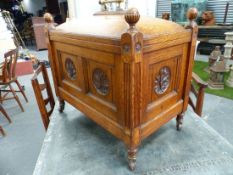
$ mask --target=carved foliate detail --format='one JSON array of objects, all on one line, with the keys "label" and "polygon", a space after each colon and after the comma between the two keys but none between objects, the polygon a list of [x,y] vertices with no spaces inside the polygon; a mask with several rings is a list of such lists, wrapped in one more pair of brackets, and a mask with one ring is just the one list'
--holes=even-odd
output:
[{"label": "carved foliate detail", "polygon": [[162,67],[159,71],[159,72],[156,76],[154,82],[154,91],[155,93],[160,95],[161,94],[165,93],[168,88],[170,84],[170,76],[171,78],[170,68],[166,66],[164,67]]},{"label": "carved foliate detail", "polygon": [[97,69],[94,69],[92,76],[92,81],[94,86],[99,94],[103,95],[107,95],[109,92],[109,83],[110,85],[108,77],[105,72],[101,69],[99,68],[95,68]]},{"label": "carved foliate detail", "polygon": [[65,61],[65,66],[66,72],[69,78],[73,80],[75,80],[77,77],[77,72],[75,66],[73,62],[70,58],[67,58]]}]

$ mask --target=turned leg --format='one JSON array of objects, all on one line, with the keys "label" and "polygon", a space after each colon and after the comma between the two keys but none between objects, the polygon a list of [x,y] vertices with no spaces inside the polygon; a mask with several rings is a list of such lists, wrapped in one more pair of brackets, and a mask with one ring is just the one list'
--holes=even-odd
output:
[{"label": "turned leg", "polygon": [[28,102],[28,100],[25,93],[23,88],[18,81],[17,79],[15,82],[18,87],[19,90],[25,99],[26,102]]},{"label": "turned leg", "polygon": [[130,170],[134,171],[133,170],[135,169],[136,165],[136,160],[137,148],[128,148],[128,163]]},{"label": "turned leg", "polygon": [[20,107],[22,111],[23,113],[24,111],[24,109],[20,101],[18,96],[17,95],[15,91],[11,85],[10,83],[9,86],[11,93],[12,91],[13,96]]},{"label": "turned leg", "polygon": [[9,123],[13,123],[12,122],[10,118],[3,107],[2,106],[0,103],[0,112],[5,116]]},{"label": "turned leg", "polygon": [[65,101],[64,100],[59,98],[58,101],[59,99],[59,109],[58,109],[61,114],[64,110],[65,105]]},{"label": "turned leg", "polygon": [[178,131],[180,131],[183,123],[183,119],[184,113],[180,113],[182,114],[178,114],[176,120],[176,127]]},{"label": "turned leg", "polygon": [[3,103],[2,96],[2,92],[0,88],[0,101],[1,105]]}]

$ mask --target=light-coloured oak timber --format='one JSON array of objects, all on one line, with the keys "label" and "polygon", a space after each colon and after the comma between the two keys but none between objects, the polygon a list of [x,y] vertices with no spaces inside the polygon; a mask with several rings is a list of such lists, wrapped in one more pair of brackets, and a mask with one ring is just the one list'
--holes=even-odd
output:
[{"label": "light-coloured oak timber", "polygon": [[150,121],[149,121],[145,124],[141,126],[142,131],[141,135],[141,139],[143,139],[147,137],[155,131],[162,125],[166,124],[169,121],[176,116],[178,110],[181,114],[183,106],[183,102],[182,100],[180,101],[165,111],[161,113],[154,118]]},{"label": "light-coloured oak timber", "polygon": [[187,108],[191,79],[197,33],[197,28],[194,24],[193,20],[197,13],[193,8],[188,15],[190,23],[186,28],[172,22],[159,19],[145,17],[141,17],[137,9],[131,9],[124,14],[126,15],[104,16],[100,17],[96,16],[89,19],[78,20],[65,23],[55,28],[48,27],[47,32],[47,40],[49,51],[49,58],[51,65],[56,93],[60,101],[62,111],[64,107],[64,102],[68,102],[102,127],[124,142],[128,151],[129,168],[133,170],[136,164],[136,154],[141,141],[153,133],[173,118],[177,117],[178,128],[180,128],[184,114]]},{"label": "light-coloured oak timber", "polygon": [[104,52],[96,51],[93,49],[88,49],[80,47],[76,47],[71,45],[64,44],[55,42],[54,45],[57,51],[62,52],[73,54],[77,56],[83,57],[98,62],[108,65],[113,66],[114,64],[114,55],[109,53]]},{"label": "light-coloured oak timber", "polygon": [[96,42],[98,43],[94,43],[90,41],[83,40],[70,38],[66,38],[66,40],[65,41],[63,36],[51,36],[50,39],[56,42],[78,46],[101,51],[113,53],[118,53],[119,55],[121,51],[120,42],[121,41],[114,43],[102,43]]}]

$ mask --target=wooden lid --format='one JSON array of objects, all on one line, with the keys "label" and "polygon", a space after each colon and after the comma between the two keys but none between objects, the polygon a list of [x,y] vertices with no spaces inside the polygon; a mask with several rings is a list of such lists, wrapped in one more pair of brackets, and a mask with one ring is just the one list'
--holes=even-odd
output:
[{"label": "wooden lid", "polygon": [[[73,20],[65,23],[57,27],[56,28],[56,32],[67,34],[78,35],[82,35],[95,36],[107,38],[120,38],[122,34],[126,32],[129,28],[128,24],[125,20],[123,15],[119,15],[121,16],[95,16],[92,18],[81,20]],[[144,37],[145,38],[149,38],[158,36],[163,35],[165,35],[177,33],[182,33],[187,32],[183,27],[175,23],[168,21],[160,19],[147,17],[141,17],[139,21],[136,25],[137,30],[142,33],[143,33]]]},{"label": "wooden lid", "polygon": [[186,43],[190,38],[190,31],[177,24],[173,22],[161,19],[149,17],[141,17],[137,9],[133,8],[128,10],[127,10],[125,14],[119,15],[94,16],[90,18],[80,19],[70,21],[63,24],[57,27],[56,26],[56,30],[50,30],[50,36],[54,36],[52,40],[57,38],[55,37],[64,38],[81,39],[94,41],[97,42],[103,42],[113,41],[119,44],[120,39],[122,34],[128,32],[140,32],[143,34],[143,38],[145,42],[144,45],[149,45],[152,43],[159,43],[168,41],[172,41],[183,38],[186,38]]}]

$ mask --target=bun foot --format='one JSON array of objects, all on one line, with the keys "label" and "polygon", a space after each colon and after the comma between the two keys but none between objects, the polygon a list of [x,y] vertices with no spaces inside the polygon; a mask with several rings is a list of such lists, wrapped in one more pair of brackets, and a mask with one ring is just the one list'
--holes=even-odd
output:
[{"label": "bun foot", "polygon": [[182,127],[182,124],[177,123],[176,127],[177,131],[180,131]]},{"label": "bun foot", "polygon": [[128,162],[129,168],[131,171],[135,170],[136,166],[136,159],[129,159]]},{"label": "bun foot", "polygon": [[63,100],[59,100],[59,109],[58,109],[61,114],[64,110],[65,106],[65,101]]},{"label": "bun foot", "polygon": [[128,162],[129,168],[131,171],[135,170],[136,166],[136,157],[137,149],[133,149],[132,148],[128,149]]},{"label": "bun foot", "polygon": [[183,114],[179,114],[176,119],[176,127],[178,131],[180,131],[182,127],[183,122],[183,118],[184,114],[182,113]]}]

